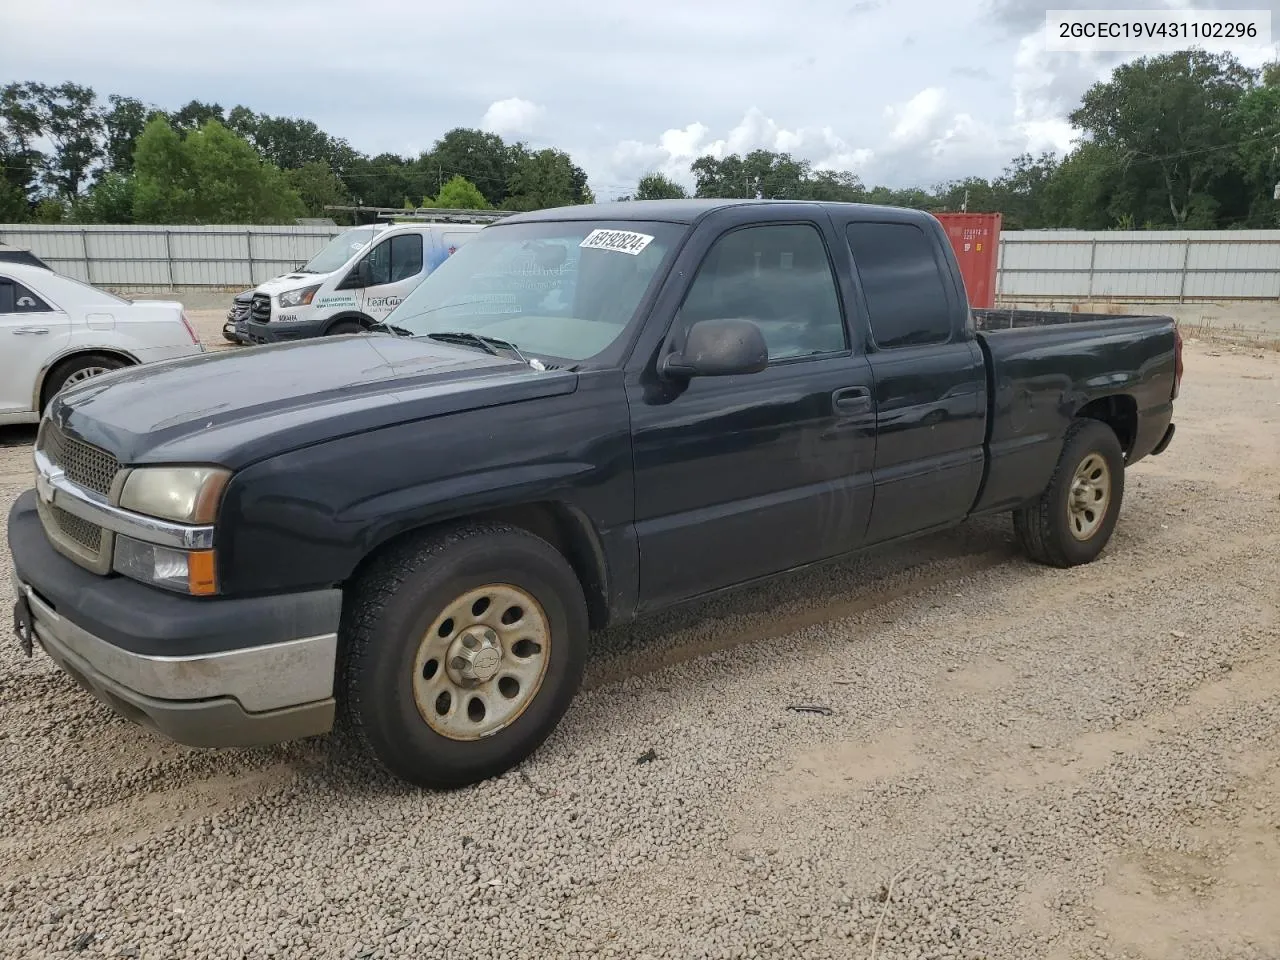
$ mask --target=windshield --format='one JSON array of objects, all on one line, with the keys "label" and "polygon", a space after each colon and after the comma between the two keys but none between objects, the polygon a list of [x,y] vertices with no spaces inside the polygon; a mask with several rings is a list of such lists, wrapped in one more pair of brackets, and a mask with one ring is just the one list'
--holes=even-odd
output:
[{"label": "windshield", "polygon": [[353,255],[371,241],[377,231],[372,225],[347,230],[333,238],[323,249],[304,265],[300,272],[326,274],[337,270],[350,260]]},{"label": "windshield", "polygon": [[472,334],[504,340],[528,355],[579,361],[598,355],[618,340],[629,324],[658,270],[687,227],[670,223],[626,221],[548,221],[487,227],[438,267],[387,317],[385,323],[417,336],[448,333]]}]

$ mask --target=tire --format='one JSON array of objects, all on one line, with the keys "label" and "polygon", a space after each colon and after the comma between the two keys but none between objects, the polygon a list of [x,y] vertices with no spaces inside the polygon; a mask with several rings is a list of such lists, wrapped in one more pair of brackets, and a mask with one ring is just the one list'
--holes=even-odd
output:
[{"label": "tire", "polygon": [[[1125,461],[1120,443],[1112,428],[1098,420],[1077,419],[1069,426],[1057,465],[1046,489],[1036,500],[1014,511],[1014,528],[1020,544],[1029,557],[1036,562],[1063,568],[1089,563],[1099,556],[1112,536],[1123,500]],[[1099,503],[1100,508],[1089,511],[1088,506]]]},{"label": "tire", "polygon": [[47,408],[51,400],[69,384],[82,381],[96,375],[125,367],[127,363],[120,358],[104,354],[89,353],[74,356],[66,359],[57,364],[47,377],[41,391],[41,411]]},{"label": "tire", "polygon": [[[341,717],[359,747],[394,775],[419,786],[450,789],[488,779],[509,770],[531,755],[554,729],[580,687],[586,657],[589,618],[581,586],[565,558],[547,542],[523,530],[503,524],[484,523],[459,526],[395,548],[374,562],[351,588],[344,613],[340,675]],[[501,626],[516,605],[523,608],[513,626]],[[480,595],[491,598],[483,613],[457,612],[478,610]],[[466,651],[467,639],[493,645]],[[446,713],[439,711],[443,692],[450,694]]]},{"label": "tire", "polygon": [[365,332],[365,327],[357,321],[349,320],[343,320],[335,323],[325,331],[325,336],[331,336],[353,334],[357,334]]}]

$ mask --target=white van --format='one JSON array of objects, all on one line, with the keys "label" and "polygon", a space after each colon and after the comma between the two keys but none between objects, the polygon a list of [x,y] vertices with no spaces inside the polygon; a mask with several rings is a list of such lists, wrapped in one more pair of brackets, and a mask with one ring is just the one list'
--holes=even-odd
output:
[{"label": "white van", "polygon": [[340,334],[357,333],[384,319],[430,272],[483,228],[483,224],[448,223],[356,226],[339,234],[303,267],[293,273],[272,279],[238,296],[224,326],[225,338],[250,345]]}]

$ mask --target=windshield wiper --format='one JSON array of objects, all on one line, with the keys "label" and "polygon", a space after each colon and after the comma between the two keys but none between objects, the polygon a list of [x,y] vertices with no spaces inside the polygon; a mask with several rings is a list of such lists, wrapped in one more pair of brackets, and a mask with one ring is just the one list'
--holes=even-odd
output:
[{"label": "windshield wiper", "polygon": [[465,331],[448,331],[425,334],[427,338],[442,342],[470,344],[478,346],[494,356],[499,355],[498,350],[503,349],[511,351],[524,363],[536,369],[541,369],[540,361],[532,361],[523,354],[516,345],[508,341],[496,338]]},{"label": "windshield wiper", "polygon": [[384,322],[375,322],[367,329],[374,330],[383,330],[404,337],[412,337],[416,335],[410,330],[401,326]]}]

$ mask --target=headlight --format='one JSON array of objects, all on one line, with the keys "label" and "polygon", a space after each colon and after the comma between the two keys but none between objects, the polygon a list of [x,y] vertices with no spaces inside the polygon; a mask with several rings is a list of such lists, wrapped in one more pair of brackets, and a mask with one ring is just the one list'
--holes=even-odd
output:
[{"label": "headlight", "polygon": [[215,521],[222,495],[231,472],[221,467],[205,466],[185,466],[181,467],[145,467],[134,469],[127,478],[120,496],[120,507],[146,515],[182,523],[210,524]]},{"label": "headlight", "polygon": [[207,596],[217,593],[215,553],[211,550],[183,551],[143,542],[121,535],[116,535],[113,568],[116,572],[145,583],[182,593],[199,596]]},{"label": "headlight", "polygon": [[279,294],[278,299],[279,305],[283,308],[289,308],[309,305],[322,285],[318,284],[311,286],[288,291]]}]

